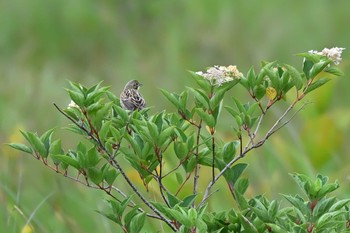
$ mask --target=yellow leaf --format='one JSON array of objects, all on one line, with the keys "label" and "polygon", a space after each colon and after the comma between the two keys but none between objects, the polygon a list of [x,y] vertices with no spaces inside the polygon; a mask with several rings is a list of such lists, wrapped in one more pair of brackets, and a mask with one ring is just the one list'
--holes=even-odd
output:
[{"label": "yellow leaf", "polygon": [[266,96],[271,100],[275,99],[276,95],[277,95],[277,91],[272,87],[267,87],[266,90]]},{"label": "yellow leaf", "polygon": [[32,227],[29,225],[27,224],[22,228],[21,233],[33,233],[34,231]]}]

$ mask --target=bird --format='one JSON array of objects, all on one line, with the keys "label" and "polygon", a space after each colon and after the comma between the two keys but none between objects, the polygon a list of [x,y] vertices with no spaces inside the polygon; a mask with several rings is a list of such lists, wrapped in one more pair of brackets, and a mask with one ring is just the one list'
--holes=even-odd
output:
[{"label": "bird", "polygon": [[132,111],[137,110],[141,110],[145,108],[146,104],[145,100],[144,99],[138,90],[142,84],[140,83],[136,80],[130,80],[125,86],[123,90],[120,95],[120,104],[124,109]]}]

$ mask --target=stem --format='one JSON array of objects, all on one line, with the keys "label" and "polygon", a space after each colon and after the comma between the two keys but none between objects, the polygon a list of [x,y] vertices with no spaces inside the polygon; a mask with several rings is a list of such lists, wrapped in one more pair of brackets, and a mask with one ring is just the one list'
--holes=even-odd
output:
[{"label": "stem", "polygon": [[110,154],[109,152],[101,142],[99,139],[98,139],[85,128],[81,126],[72,118],[68,115],[62,110],[54,103],[54,105],[58,111],[66,117],[86,133],[92,140],[96,142],[101,149],[107,154],[110,160],[110,164],[117,169],[131,188],[142,201],[147,206],[154,212],[158,215],[161,220],[163,221],[175,232],[177,231],[176,227],[172,224],[170,220],[168,219],[159,211],[149,202],[146,199],[138,190],[136,187],[127,176],[126,174],[118,162],[113,158],[113,154]]},{"label": "stem", "polygon": [[213,133],[212,136],[212,158],[213,156],[212,161],[212,181],[216,180],[215,179],[215,139]]},{"label": "stem", "polygon": [[[202,124],[202,119],[201,119],[198,125],[197,135],[196,142],[196,149],[195,153],[196,165],[194,173],[194,179],[193,194],[196,195],[198,190],[199,171],[200,170],[199,159],[199,149],[200,135]],[[194,206],[194,203],[193,204]]]},{"label": "stem", "polygon": [[157,174],[157,181],[159,186],[159,190],[162,197],[166,205],[170,208],[170,205],[164,194],[163,189],[164,185],[163,187],[162,180],[162,154],[160,153],[159,152],[160,149],[156,149],[156,153],[159,160],[159,174]]}]

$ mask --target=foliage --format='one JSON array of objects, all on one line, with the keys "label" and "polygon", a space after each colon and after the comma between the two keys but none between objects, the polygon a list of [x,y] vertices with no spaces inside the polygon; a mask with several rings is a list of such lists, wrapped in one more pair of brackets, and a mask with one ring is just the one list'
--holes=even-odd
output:
[{"label": "foliage", "polygon": [[[320,175],[314,181],[303,175],[297,174],[291,175],[305,193],[307,199],[298,196],[283,195],[293,206],[282,208],[277,200],[270,201],[262,195],[249,200],[243,196],[248,187],[248,180],[241,177],[248,164],[238,163],[248,152],[261,146],[277,131],[290,122],[297,112],[304,108],[305,102],[297,110],[293,109],[306,95],[322,86],[330,80],[327,74],[341,75],[341,71],[335,66],[331,57],[313,53],[298,54],[304,58],[302,72],[287,64],[280,65],[276,62],[263,62],[260,70],[256,72],[253,67],[244,75],[239,72],[235,66],[213,66],[205,72],[190,72],[198,87],[188,87],[179,94],[161,90],[166,99],[177,108],[175,112],[164,111],[151,115],[149,109],[131,112],[121,108],[118,98],[100,83],[90,88],[71,81],[67,92],[73,102],[64,110],[55,104],[56,109],[72,123],[64,128],[85,139],[78,143],[74,149],[64,150],[61,139],[53,139],[54,127],[41,135],[33,132],[20,132],[30,145],[10,143],[11,147],[32,155],[50,169],[88,187],[103,190],[109,197],[110,212],[98,212],[119,225],[124,232],[140,232],[147,217],[157,219],[165,223],[173,231],[186,232],[339,232],[349,227],[348,201],[325,196],[339,187],[337,183],[328,184],[328,178]],[[212,188],[222,178],[227,183],[229,191],[239,207],[220,212],[207,210],[211,195],[216,195]],[[224,109],[232,116],[234,138],[225,142],[218,133],[217,124]],[[266,115],[278,102],[287,100],[287,96],[295,96],[290,103],[265,133],[262,127]],[[233,97],[227,106],[223,105],[224,97],[239,84],[246,90],[252,102],[245,103]],[[205,174],[200,172],[201,167],[210,169],[210,180],[204,190],[199,190],[199,179],[205,179]],[[129,178],[126,171],[131,168],[138,173],[143,185],[138,185]],[[150,182],[157,185],[158,189],[156,201],[150,198]],[[176,188],[167,186],[168,179],[176,179],[178,183]],[[122,162],[123,158],[127,161],[127,166]]]}]

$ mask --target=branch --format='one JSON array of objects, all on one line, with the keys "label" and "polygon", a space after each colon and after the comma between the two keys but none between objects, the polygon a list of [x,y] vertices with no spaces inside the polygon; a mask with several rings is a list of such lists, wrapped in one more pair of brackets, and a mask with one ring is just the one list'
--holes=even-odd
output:
[{"label": "branch", "polygon": [[113,158],[113,154],[110,153],[101,142],[99,139],[98,139],[86,129],[78,124],[77,122],[62,110],[54,103],[54,105],[58,111],[71,121],[81,129],[89,136],[90,136],[92,140],[96,142],[101,149],[107,154],[110,160],[110,164],[114,167],[120,172],[124,179],[128,184],[131,188],[143,202],[146,205],[154,212],[158,215],[160,219],[166,223],[174,232],[178,230],[173,225],[169,219],[168,219],[159,211],[149,202],[146,199],[138,190],[136,187],[127,176],[123,169],[121,167],[119,163]]},{"label": "branch", "polygon": [[[193,194],[196,195],[198,190],[199,171],[200,170],[199,159],[199,149],[200,135],[202,124],[202,119],[201,119],[198,125],[197,135],[196,142],[196,150],[195,154],[196,164],[194,174]],[[193,204],[194,206],[194,203]]]},{"label": "branch", "polygon": [[[263,145],[269,137],[287,124],[293,119],[295,115],[303,109],[306,105],[306,103],[305,103],[295,112],[291,118],[277,128],[276,128],[279,124],[285,117],[302,98],[298,98],[288,107],[282,115],[278,118],[274,124],[266,134],[265,137],[255,144],[252,144],[249,148],[249,146],[252,142],[250,141],[247,145],[244,150],[240,155],[229,162],[220,172],[208,185],[205,191],[205,193],[201,202],[202,205],[209,196],[211,194],[209,194],[212,187],[221,176],[229,169],[230,169],[233,164],[242,158],[251,150],[255,148],[257,148]],[[259,126],[262,123],[258,123]],[[262,116],[260,119],[261,119],[262,122]]]}]

